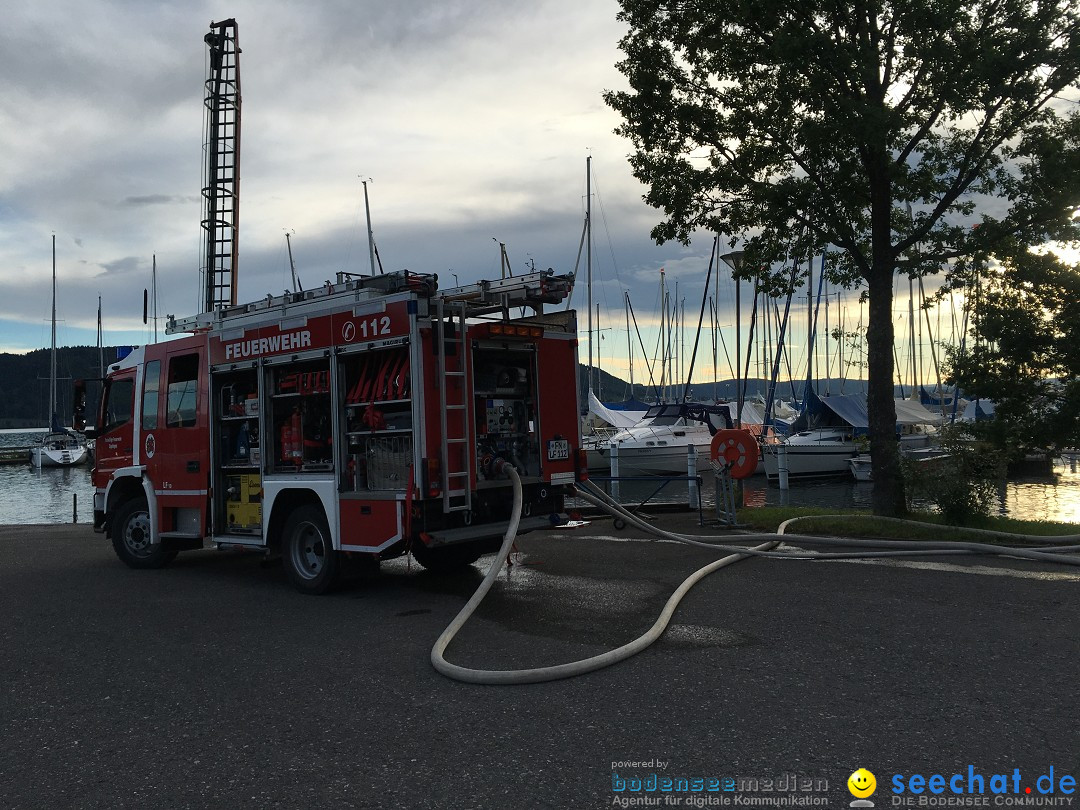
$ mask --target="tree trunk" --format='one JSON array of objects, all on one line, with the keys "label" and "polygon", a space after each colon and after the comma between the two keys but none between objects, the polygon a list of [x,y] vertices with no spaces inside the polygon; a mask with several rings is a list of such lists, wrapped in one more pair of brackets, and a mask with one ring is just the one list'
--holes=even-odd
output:
[{"label": "tree trunk", "polygon": [[892,266],[883,268],[874,267],[869,282],[869,313],[867,335],[868,369],[868,391],[867,396],[873,485],[872,502],[874,514],[886,516],[900,516],[906,511],[895,429],[896,420],[892,378],[894,370],[893,353],[894,333],[892,319]]},{"label": "tree trunk", "polygon": [[891,229],[892,195],[885,155],[883,151],[868,166],[871,185],[871,211],[872,265],[868,276],[869,306],[867,337],[868,385],[867,401],[873,481],[872,505],[875,514],[885,516],[900,516],[906,512],[906,507],[896,434],[896,419],[892,380],[894,368],[893,356],[894,334],[892,318],[893,278],[895,263]]}]

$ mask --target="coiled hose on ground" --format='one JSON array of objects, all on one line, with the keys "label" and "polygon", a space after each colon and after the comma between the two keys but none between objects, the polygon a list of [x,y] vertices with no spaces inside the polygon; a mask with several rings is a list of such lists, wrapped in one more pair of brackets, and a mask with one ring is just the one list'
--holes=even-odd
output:
[{"label": "coiled hose on ground", "polygon": [[[939,542],[849,539],[786,534],[787,527],[802,518],[794,518],[782,523],[775,534],[740,534],[739,541],[760,543],[750,548],[722,544],[707,536],[687,535],[664,531],[646,522],[609,497],[591,482],[584,482],[578,489],[578,495],[588,502],[662,538],[728,553],[723,557],[695,571],[674,592],[650,629],[634,640],[613,650],[582,660],[552,666],[514,670],[479,670],[451,664],[444,657],[447,647],[490,590],[516,538],[522,507],[521,478],[509,464],[503,469],[513,483],[514,499],[512,517],[503,541],[484,579],[470,599],[433,645],[430,657],[435,670],[450,678],[474,684],[503,685],[545,682],[582,675],[620,662],[642,651],[661,637],[683,596],[704,577],[739,560],[754,556],[791,560],[861,559],[917,556],[987,554],[1080,566],[1080,557],[1062,553],[1080,550],[1080,535],[1059,536],[1052,538],[1034,535],[1014,535],[983,530],[967,530],[990,536],[1040,544],[1039,549],[956,541]],[[782,551],[775,550],[785,540],[795,540],[822,545],[887,549],[880,551],[836,552]],[[917,523],[895,519],[899,523]]]}]

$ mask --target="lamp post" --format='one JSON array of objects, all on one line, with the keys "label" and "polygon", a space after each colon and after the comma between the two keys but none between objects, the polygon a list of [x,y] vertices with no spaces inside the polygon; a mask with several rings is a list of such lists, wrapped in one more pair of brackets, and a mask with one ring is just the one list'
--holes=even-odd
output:
[{"label": "lamp post", "polygon": [[[743,394],[741,362],[741,281],[735,278],[736,286],[735,306],[736,310],[736,362],[737,410],[735,423],[737,428],[741,428],[741,418],[743,407]],[[733,251],[719,257],[734,270],[734,275],[740,271],[743,264],[744,255],[743,251]]]}]

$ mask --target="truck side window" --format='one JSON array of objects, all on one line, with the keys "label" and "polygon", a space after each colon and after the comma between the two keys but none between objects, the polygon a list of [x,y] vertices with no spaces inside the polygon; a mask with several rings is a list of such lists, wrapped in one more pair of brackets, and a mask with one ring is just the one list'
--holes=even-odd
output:
[{"label": "truck side window", "polygon": [[166,427],[193,427],[196,423],[197,385],[199,366],[199,354],[170,357],[169,361]]},{"label": "truck side window", "polygon": [[131,420],[133,413],[134,380],[130,378],[110,380],[104,396],[103,421],[104,425],[98,435],[103,435],[117,429]]},{"label": "truck side window", "polygon": [[158,395],[160,384],[160,361],[147,362],[144,372],[144,384],[141,415],[141,425],[143,430],[152,430],[158,428]]}]

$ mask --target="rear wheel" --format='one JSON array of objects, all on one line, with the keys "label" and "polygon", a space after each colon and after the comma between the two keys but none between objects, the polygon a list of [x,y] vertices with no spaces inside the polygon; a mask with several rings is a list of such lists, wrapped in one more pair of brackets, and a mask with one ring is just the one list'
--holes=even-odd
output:
[{"label": "rear wheel", "polygon": [[478,559],[484,551],[483,545],[478,540],[445,546],[429,547],[420,542],[413,544],[412,553],[415,558],[425,569],[437,573],[447,573],[466,568]]},{"label": "rear wheel", "polygon": [[287,520],[283,529],[281,550],[285,569],[292,584],[301,592],[311,594],[321,594],[330,591],[337,582],[341,565],[340,554],[334,551],[328,525],[322,509],[314,504],[308,504],[295,509]]},{"label": "rear wheel", "polygon": [[125,502],[116,511],[111,522],[111,538],[116,555],[127,565],[136,569],[151,569],[163,567],[176,557],[176,551],[164,551],[160,543],[156,545],[151,544],[151,531],[149,510],[145,499],[137,498]]}]

